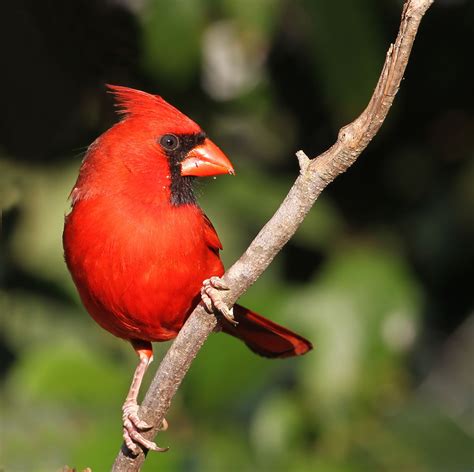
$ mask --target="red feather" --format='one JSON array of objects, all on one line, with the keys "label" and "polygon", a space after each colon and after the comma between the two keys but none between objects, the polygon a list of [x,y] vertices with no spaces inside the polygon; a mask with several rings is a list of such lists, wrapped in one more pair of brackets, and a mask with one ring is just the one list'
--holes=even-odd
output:
[{"label": "red feather", "polygon": [[312,349],[312,344],[304,338],[284,327],[248,309],[236,304],[233,311],[236,320],[239,324],[235,327],[225,320],[222,321],[222,328],[224,332],[244,341],[249,348],[256,353],[262,356],[270,358],[283,358],[302,355]]}]

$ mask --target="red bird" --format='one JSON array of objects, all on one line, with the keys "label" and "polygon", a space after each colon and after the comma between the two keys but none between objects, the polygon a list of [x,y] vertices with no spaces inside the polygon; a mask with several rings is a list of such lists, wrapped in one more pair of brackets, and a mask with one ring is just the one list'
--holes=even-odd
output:
[{"label": "red bird", "polygon": [[210,140],[198,125],[160,97],[120,86],[110,86],[124,117],[89,147],[72,193],[72,210],[65,220],[63,239],[65,259],[84,306],[97,323],[116,336],[130,341],[140,359],[123,409],[124,440],[129,449],[136,452],[139,445],[152,450],[164,450],[143,437],[139,432],[151,427],[138,418],[137,398],[143,376],[152,358],[152,342],[169,340],[177,336],[186,319],[201,300],[209,307],[213,305],[225,315],[220,324],[223,331],[242,340],[255,352],[265,357],[280,358],[304,354],[312,348],[311,343],[293,332],[238,305],[229,311],[218,298],[218,290],[226,288],[220,277],[225,272],[218,253],[223,248],[212,224],[197,204],[192,185],[194,178],[234,173],[231,163],[221,150]]}]

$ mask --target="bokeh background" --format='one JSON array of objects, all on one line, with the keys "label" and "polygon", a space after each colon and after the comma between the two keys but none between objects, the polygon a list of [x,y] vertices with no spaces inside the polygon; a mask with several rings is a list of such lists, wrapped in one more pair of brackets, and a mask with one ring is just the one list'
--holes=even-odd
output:
[{"label": "bokeh background", "polygon": [[[223,258],[228,266],[237,258],[277,207],[299,172],[294,152],[301,148],[313,157],[333,143],[340,127],[356,117],[366,104],[376,82],[388,45],[398,29],[401,2],[393,0],[178,0],[172,3],[165,0],[17,0],[3,3],[1,16],[0,165],[2,220],[0,353],[2,425],[0,469],[7,471],[55,471],[64,465],[108,471],[121,442],[120,407],[137,360],[130,346],[97,327],[82,309],[62,259],[61,234],[68,196],[87,145],[118,119],[104,83],[122,84],[160,94],[194,118],[232,159],[238,174],[199,184],[200,202],[218,230],[225,247]],[[275,362],[257,357],[235,340],[213,334],[200,353],[183,384],[169,414],[170,430],[158,437],[159,444],[172,446],[168,454],[150,454],[143,470],[152,471],[472,471],[474,464],[473,316],[474,246],[473,82],[468,67],[473,42],[474,4],[466,0],[438,0],[423,22],[402,87],[384,127],[354,167],[328,187],[294,238],[241,302],[304,334],[313,341],[316,349],[303,358]],[[156,345],[157,360],[169,345]]]}]

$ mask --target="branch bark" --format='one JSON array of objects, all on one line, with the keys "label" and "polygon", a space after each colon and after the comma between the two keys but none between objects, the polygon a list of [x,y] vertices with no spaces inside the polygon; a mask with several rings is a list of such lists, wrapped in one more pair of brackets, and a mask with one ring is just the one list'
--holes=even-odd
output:
[{"label": "branch bark", "polygon": [[[300,169],[299,175],[280,207],[256,237],[242,256],[222,277],[231,289],[223,294],[223,301],[230,306],[255,282],[296,231],[325,187],[353,164],[379,130],[386,117],[398,90],[405,71],[420,22],[434,0],[408,0],[404,3],[398,36],[394,44],[390,45],[378,83],[368,105],[358,118],[340,130],[335,144],[317,158],[309,159],[302,150],[297,153]],[[215,316],[210,316],[200,303],[186,322],[161,363],[139,411],[139,416],[149,424],[160,425],[170,406],[173,397],[202,345],[216,326],[217,320]],[[130,456],[123,444],[112,468],[114,472],[139,471],[146,457],[142,451],[136,456]],[[152,440],[158,431],[156,426],[143,435]]]}]

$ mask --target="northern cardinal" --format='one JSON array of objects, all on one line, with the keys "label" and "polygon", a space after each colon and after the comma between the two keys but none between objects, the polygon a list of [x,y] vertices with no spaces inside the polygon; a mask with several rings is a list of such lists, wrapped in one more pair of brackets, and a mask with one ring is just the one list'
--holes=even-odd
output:
[{"label": "northern cardinal", "polygon": [[224,316],[220,323],[223,331],[242,340],[255,352],[265,357],[282,358],[304,354],[312,348],[311,343],[297,334],[237,304],[231,312],[219,299],[218,290],[227,288],[220,278],[225,270],[218,254],[222,247],[214,227],[197,204],[192,185],[194,178],[234,173],[232,164],[196,123],[158,96],[120,86],[109,86],[124,118],[99,137],[88,149],[76,183],[71,193],[72,209],[65,219],[63,238],[66,262],[84,306],[96,322],[114,335],[129,341],[139,356],[139,362],[123,407],[123,433],[126,446],[135,453],[139,446],[158,451],[164,450],[142,436],[139,432],[151,427],[138,418],[137,396],[144,374],[152,358],[152,342],[169,340],[175,337],[194,308],[202,299],[207,306],[214,305]]}]

